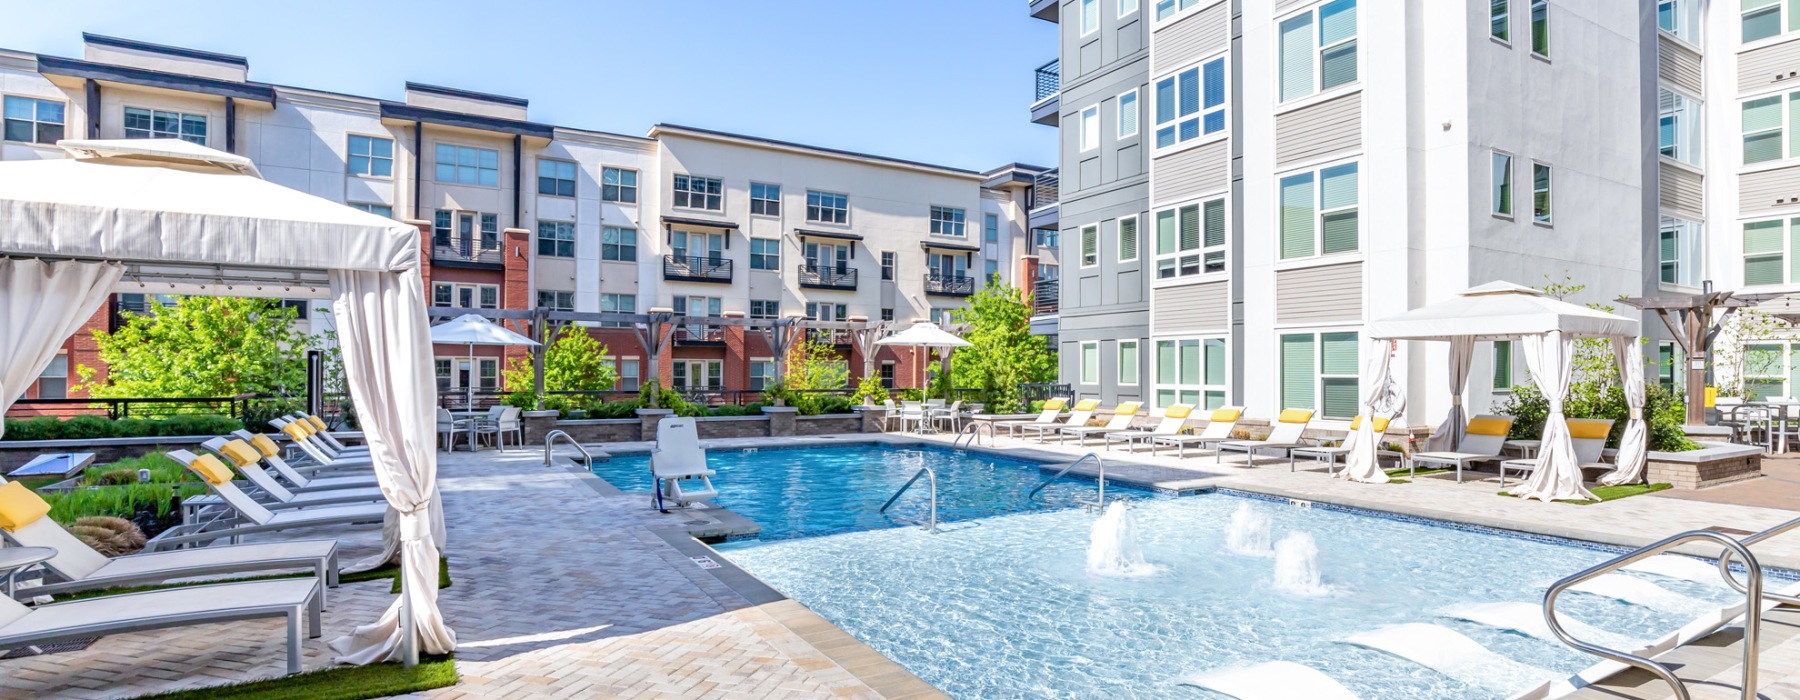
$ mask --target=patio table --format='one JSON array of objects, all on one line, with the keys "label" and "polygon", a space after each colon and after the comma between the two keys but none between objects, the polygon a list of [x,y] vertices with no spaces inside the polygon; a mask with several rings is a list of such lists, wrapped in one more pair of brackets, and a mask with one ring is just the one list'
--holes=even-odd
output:
[{"label": "patio table", "polygon": [[1519,451],[1522,459],[1533,459],[1537,450],[1541,449],[1541,440],[1531,439],[1522,439],[1518,440],[1509,440],[1503,443],[1503,447],[1515,449]]},{"label": "patio table", "polygon": [[1747,402],[1745,406],[1757,406],[1769,409],[1774,435],[1770,436],[1768,449],[1772,452],[1779,453],[1785,453],[1790,411],[1800,407],[1800,401],[1791,400],[1767,400],[1755,402]]},{"label": "patio table", "polygon": [[8,547],[0,549],[0,572],[5,572],[4,595],[10,598],[13,594],[17,574],[57,556],[58,550],[48,547]]}]

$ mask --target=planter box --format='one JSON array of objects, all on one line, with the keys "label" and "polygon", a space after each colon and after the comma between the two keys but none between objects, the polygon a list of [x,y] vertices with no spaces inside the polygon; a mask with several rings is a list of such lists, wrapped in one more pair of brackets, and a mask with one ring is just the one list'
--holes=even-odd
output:
[{"label": "planter box", "polygon": [[1669,483],[1676,489],[1698,489],[1716,485],[1760,477],[1763,453],[1760,447],[1725,443],[1703,442],[1704,449],[1685,452],[1664,452],[1652,451],[1648,453],[1647,474],[1649,483]]},{"label": "planter box", "polygon": [[212,436],[164,436],[155,437],[113,438],[80,440],[0,441],[0,474],[5,474],[24,465],[37,456],[48,453],[90,452],[95,454],[94,467],[169,449],[195,449]]}]

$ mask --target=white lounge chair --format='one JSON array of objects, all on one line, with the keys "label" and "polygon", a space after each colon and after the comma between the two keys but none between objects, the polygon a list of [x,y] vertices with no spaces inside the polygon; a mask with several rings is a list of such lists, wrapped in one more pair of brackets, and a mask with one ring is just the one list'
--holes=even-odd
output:
[{"label": "white lounge chair", "polygon": [[203,478],[213,492],[222,498],[226,507],[213,509],[199,521],[182,523],[160,534],[145,545],[149,551],[228,538],[235,544],[241,535],[323,525],[381,523],[388,508],[387,504],[361,504],[272,511],[248,496],[231,481],[232,471],[212,455],[197,455],[185,450],[174,450],[168,455]]},{"label": "white lounge chair", "polygon": [[307,433],[309,443],[333,458],[350,457],[367,453],[369,449],[367,445],[346,446],[328,434],[323,420],[303,414],[295,414],[286,417],[274,419],[271,424],[279,428],[281,423],[290,422],[300,423]]},{"label": "white lounge chair", "polygon": [[[1350,453],[1348,445],[1349,435],[1345,435],[1337,445],[1296,448],[1289,451],[1291,473],[1297,470],[1295,463],[1296,459],[1302,457],[1325,462],[1327,475],[1333,473],[1338,464],[1338,459]],[[1388,428],[1390,421],[1383,417],[1376,417],[1371,427],[1378,444]],[[1398,461],[1404,459],[1404,454],[1396,451],[1379,449],[1379,445],[1376,451],[1377,457],[1391,457]],[[1360,429],[1364,416],[1358,415],[1351,422],[1349,432],[1353,434]]]},{"label": "white lounge chair", "polygon": [[659,421],[656,444],[652,452],[651,463],[655,491],[654,504],[657,510],[666,512],[668,501],[685,508],[693,502],[716,497],[718,493],[708,478],[716,473],[708,467],[705,451],[699,447],[694,419],[690,417],[670,417]]},{"label": "white lounge chair", "polygon": [[1455,467],[1457,483],[1463,482],[1463,471],[1466,466],[1475,462],[1494,461],[1499,459],[1513,421],[1509,416],[1479,415],[1469,419],[1463,438],[1452,452],[1426,452],[1413,455],[1409,461],[1409,476],[1415,475],[1419,463],[1450,465]]},{"label": "white lounge chair", "polygon": [[337,453],[313,439],[312,435],[315,431],[308,423],[276,419],[270,422],[284,433],[288,435],[292,444],[299,448],[314,462],[323,466],[354,466],[370,464],[370,457],[366,450],[347,454]]},{"label": "white lounge chair", "polygon": [[[296,492],[288,489],[261,468],[260,462],[261,453],[244,441],[212,438],[201,445],[224,458],[228,465],[235,467],[263,497],[258,501],[271,510],[359,503],[385,502],[385,496],[378,487],[350,488]],[[184,510],[220,505],[224,502],[214,494],[185,498],[181,504]]]},{"label": "white lounge chair", "polygon": [[378,478],[367,465],[355,469],[361,473],[318,476],[321,472],[345,471],[341,469],[294,467],[281,457],[279,448],[274,441],[266,436],[240,430],[232,432],[233,436],[246,441],[263,455],[264,462],[274,469],[279,476],[286,480],[290,489],[296,491],[330,490],[379,486]]},{"label": "white lounge chair", "polygon": [[1229,440],[1218,443],[1215,454],[1215,464],[1222,464],[1223,453],[1229,451],[1246,453],[1246,467],[1254,467],[1254,458],[1260,452],[1266,450],[1287,450],[1307,446],[1302,442],[1304,433],[1310,423],[1314,413],[1311,409],[1285,409],[1279,414],[1268,435],[1263,440]]},{"label": "white lounge chair", "polygon": [[[1614,465],[1603,463],[1605,444],[1610,434],[1614,421],[1606,419],[1567,419],[1566,424],[1570,432],[1577,463],[1581,469],[1594,468],[1612,469]],[[1505,487],[1507,469],[1513,469],[1522,477],[1535,469],[1537,459],[1516,459],[1500,461],[1500,486]]]},{"label": "white lounge chair", "polygon": [[1184,426],[1193,407],[1185,404],[1177,404],[1166,407],[1161,420],[1152,430],[1128,430],[1105,433],[1106,448],[1110,452],[1112,443],[1123,442],[1130,451],[1136,442],[1141,441],[1147,442],[1156,437],[1177,435]]},{"label": "white lounge chair", "polygon": [[7,597],[0,597],[0,649],[12,649],[111,634],[271,617],[287,617],[287,673],[300,673],[302,653],[301,630],[303,618],[309,639],[321,635],[320,615],[324,601],[319,580],[312,577],[193,586],[100,597],[29,607]]},{"label": "white lounge chair", "polygon": [[1011,436],[1018,436],[1017,427],[1022,425],[1041,424],[1050,424],[1055,422],[1061,411],[1067,404],[1067,399],[1060,397],[1055,397],[1045,401],[1039,415],[1034,419],[997,421],[992,424],[995,429],[1005,428]]},{"label": "white lounge chair", "polygon": [[179,578],[309,568],[331,588],[338,585],[336,540],[323,539],[251,544],[137,554],[112,559],[92,549],[47,515],[51,506],[35,493],[18,482],[0,484],[0,536],[13,545],[23,547],[50,547],[58,553],[43,564],[47,574],[38,586],[23,590],[27,596],[50,595],[124,585],[154,584]]},{"label": "white lounge chair", "polygon": [[1078,437],[1078,444],[1085,446],[1086,440],[1091,436],[1128,431],[1132,430],[1132,424],[1141,406],[1141,402],[1125,402],[1116,406],[1112,416],[1101,426],[1069,425],[1058,431],[1058,440],[1059,444],[1068,436]]},{"label": "white lounge chair", "polygon": [[343,443],[331,432],[323,419],[316,415],[296,412],[288,415],[289,420],[304,420],[317,429],[316,437],[333,449],[341,453],[359,449],[366,451],[366,446],[348,446]]},{"label": "white lounge chair", "polygon": [[1044,442],[1046,435],[1056,434],[1066,427],[1085,426],[1100,403],[1098,399],[1084,399],[1077,402],[1062,422],[1036,423],[1028,423],[1015,426],[1021,438],[1027,433],[1035,433],[1040,443]]},{"label": "white lounge chair", "polygon": [[1152,455],[1156,453],[1159,445],[1173,445],[1178,447],[1178,458],[1185,458],[1185,447],[1189,445],[1197,445],[1203,448],[1230,440],[1233,431],[1243,412],[1242,407],[1228,406],[1213,410],[1209,416],[1209,421],[1200,434],[1178,434],[1151,438]]}]

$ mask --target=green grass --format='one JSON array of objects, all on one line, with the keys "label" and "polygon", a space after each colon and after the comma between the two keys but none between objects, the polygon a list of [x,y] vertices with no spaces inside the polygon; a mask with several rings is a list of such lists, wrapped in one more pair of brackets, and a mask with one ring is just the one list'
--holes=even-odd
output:
[{"label": "green grass", "polygon": [[414,669],[405,669],[400,663],[384,663],[365,666],[341,666],[272,679],[141,696],[134,700],[285,700],[291,698],[304,698],[308,700],[355,700],[405,694],[454,685],[458,680],[453,657],[447,656],[425,656]]},{"label": "green grass", "polygon": [[[1630,484],[1614,486],[1598,486],[1588,490],[1599,498],[1599,501],[1591,501],[1571,499],[1557,500],[1558,503],[1568,503],[1578,505],[1590,505],[1670,489],[1673,485],[1666,483],[1654,484]],[[1517,497],[1502,490],[1498,495],[1505,497]]]},{"label": "green grass", "polygon": [[1390,477],[1389,484],[1411,484],[1411,479],[1406,477],[1414,475],[1421,476],[1426,476],[1449,472],[1454,470],[1438,468],[1419,469],[1415,472],[1410,472],[1405,468],[1383,470]]},{"label": "green grass", "polygon": [[[394,565],[385,565],[369,571],[340,575],[340,583],[350,583],[383,579],[392,579],[391,593],[398,594],[400,590],[399,567]],[[447,559],[440,556],[439,579],[439,590],[450,587],[452,583],[448,572]]]},{"label": "green grass", "polygon": [[[73,600],[189,586],[307,577],[313,575],[309,573],[282,574],[252,577],[153,585],[115,587],[77,592],[58,596],[58,602]],[[390,592],[394,594],[400,593],[400,583],[397,566],[384,566],[373,570],[340,575],[340,583],[353,583],[385,579],[393,580]],[[439,590],[450,587],[452,582],[448,572],[447,559],[440,557]]]}]

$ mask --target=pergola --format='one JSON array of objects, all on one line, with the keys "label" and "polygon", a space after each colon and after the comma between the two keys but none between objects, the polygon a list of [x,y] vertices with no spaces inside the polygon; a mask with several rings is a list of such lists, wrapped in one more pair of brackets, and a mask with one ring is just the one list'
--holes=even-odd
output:
[{"label": "pergola", "polygon": [[[1702,293],[1619,299],[1620,303],[1647,311],[1654,311],[1670,331],[1687,361],[1685,385],[1687,425],[1700,426],[1705,425],[1705,391],[1709,358],[1715,340],[1732,314],[1742,308],[1757,307],[1792,323],[1800,319],[1800,307],[1792,307],[1792,301],[1779,294],[1743,294],[1727,291],[1712,291],[1710,280],[1705,282]],[[1758,305],[1771,304],[1779,299],[1781,304],[1768,310]]]}]

